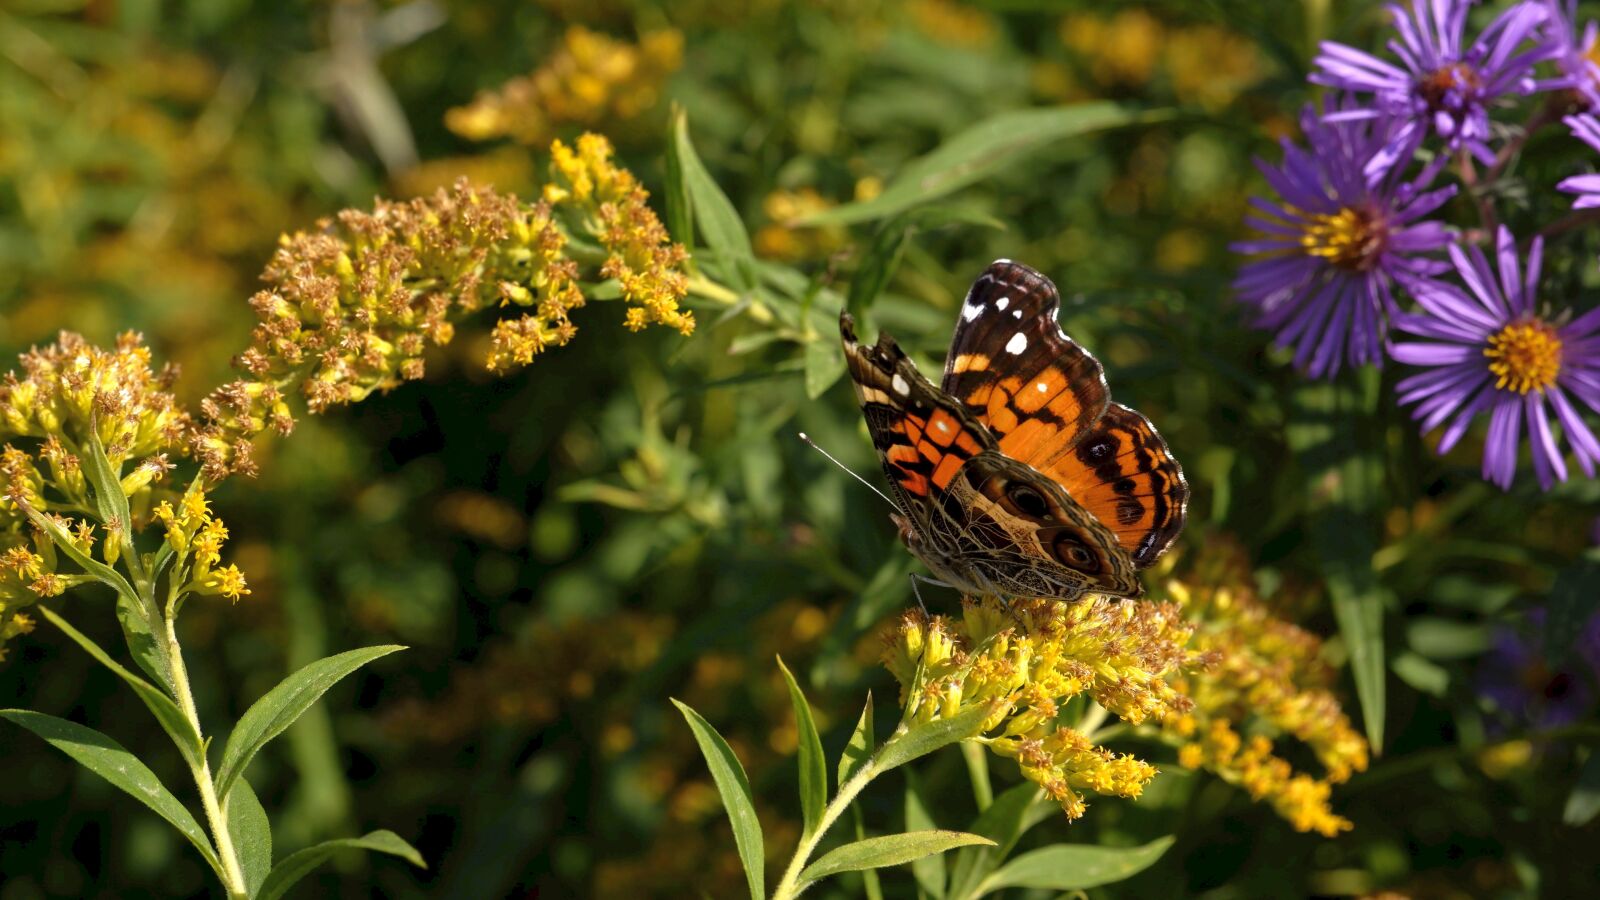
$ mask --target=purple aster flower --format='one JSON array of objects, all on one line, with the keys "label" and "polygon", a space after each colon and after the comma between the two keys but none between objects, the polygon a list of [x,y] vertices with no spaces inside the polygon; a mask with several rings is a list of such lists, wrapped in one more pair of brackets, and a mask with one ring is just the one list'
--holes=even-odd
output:
[{"label": "purple aster flower", "polygon": [[[1559,190],[1578,195],[1572,206],[1578,209],[1600,207],[1600,174],[1587,174],[1570,177],[1559,182],[1557,186]],[[1567,116],[1563,121],[1568,125],[1574,135],[1600,153],[1600,121],[1591,115]]]},{"label": "purple aster flower", "polygon": [[1596,687],[1600,682],[1600,615],[1591,616],[1575,639],[1565,662],[1552,666],[1546,648],[1547,610],[1531,609],[1520,628],[1508,626],[1495,630],[1489,650],[1481,660],[1477,681],[1479,695],[1491,701],[1508,725],[1546,729],[1573,723],[1589,715],[1595,705]]},{"label": "purple aster flower", "polygon": [[1586,22],[1580,34],[1577,25],[1577,0],[1545,0],[1547,8],[1546,35],[1554,50],[1553,58],[1561,74],[1560,78],[1539,83],[1540,90],[1570,90],[1577,94],[1584,105],[1591,109],[1600,109],[1600,27],[1593,20]]},{"label": "purple aster flower", "polygon": [[1475,246],[1449,248],[1455,267],[1471,294],[1438,280],[1412,291],[1423,313],[1396,315],[1394,327],[1424,340],[1393,344],[1389,353],[1396,361],[1427,369],[1397,383],[1400,402],[1415,405],[1413,412],[1425,432],[1448,422],[1437,449],[1442,454],[1453,448],[1479,413],[1488,412],[1489,423],[1482,470],[1486,479],[1506,490],[1514,479],[1524,422],[1530,439],[1535,474],[1543,488],[1567,477],[1567,469],[1552,419],[1556,419],[1583,473],[1593,476],[1600,457],[1600,443],[1580,414],[1578,403],[1600,411],[1600,308],[1569,321],[1537,312],[1535,304],[1542,254],[1542,240],[1534,239],[1523,275],[1511,233],[1502,226],[1497,233],[1498,280],[1494,276],[1482,251]]},{"label": "purple aster flower", "polygon": [[1556,45],[1541,38],[1539,27],[1549,11],[1536,0],[1519,3],[1498,16],[1469,47],[1464,36],[1470,0],[1412,0],[1409,11],[1397,4],[1388,7],[1400,39],[1387,42],[1400,66],[1343,44],[1323,41],[1310,82],[1375,97],[1375,108],[1336,112],[1334,119],[1353,119],[1383,115],[1395,117],[1402,125],[1393,133],[1391,153],[1407,156],[1430,130],[1442,138],[1451,152],[1464,149],[1488,165],[1496,159],[1487,144],[1490,134],[1489,107],[1505,95],[1530,93],[1538,87],[1533,78],[1533,65],[1556,54]]},{"label": "purple aster flower", "polygon": [[1454,187],[1418,194],[1414,183],[1404,183],[1400,174],[1410,158],[1373,169],[1368,162],[1389,143],[1388,122],[1379,120],[1330,122],[1308,105],[1300,120],[1309,149],[1282,142],[1284,160],[1278,167],[1255,161],[1279,199],[1251,198],[1251,203],[1262,215],[1248,216],[1246,222],[1263,233],[1260,238],[1233,244],[1234,251],[1259,256],[1243,266],[1234,284],[1241,300],[1259,310],[1258,326],[1275,332],[1279,345],[1296,347],[1295,363],[1315,378],[1336,374],[1343,359],[1354,365],[1379,362],[1388,316],[1394,311],[1393,282],[1409,283],[1449,268],[1443,261],[1419,255],[1448,245],[1451,234],[1439,222],[1421,221],[1454,194]]}]

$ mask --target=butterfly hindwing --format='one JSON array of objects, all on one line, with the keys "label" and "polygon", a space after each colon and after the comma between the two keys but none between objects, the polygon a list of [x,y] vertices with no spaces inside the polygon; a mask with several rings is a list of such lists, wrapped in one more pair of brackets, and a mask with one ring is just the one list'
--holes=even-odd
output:
[{"label": "butterfly hindwing", "polygon": [[1003,453],[1026,464],[1082,434],[1104,413],[1110,397],[1100,362],[1064,334],[1056,320],[1061,298],[1052,281],[1028,267],[1002,259],[990,265],[969,290],[957,323],[941,386],[995,434]]},{"label": "butterfly hindwing", "polygon": [[1081,439],[1034,466],[1060,484],[1078,502],[1110,530],[1138,568],[1148,567],[1171,545],[1184,526],[1189,490],[1181,468],[1146,416],[1114,402]]}]

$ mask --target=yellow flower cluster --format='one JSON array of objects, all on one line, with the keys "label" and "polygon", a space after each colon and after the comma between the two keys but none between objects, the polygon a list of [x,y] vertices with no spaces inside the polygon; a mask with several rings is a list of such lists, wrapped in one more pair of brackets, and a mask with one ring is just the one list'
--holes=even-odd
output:
[{"label": "yellow flower cluster", "polygon": [[250,346],[237,360],[249,377],[222,386],[204,401],[192,448],[209,480],[252,470],[250,438],[269,429],[285,434],[295,424],[289,400],[297,392],[313,414],[423,376],[425,348],[452,340],[457,320],[486,307],[513,305],[532,311],[496,325],[487,366],[498,373],[526,364],[546,348],[567,344],[577,331],[568,314],[586,302],[578,283],[583,273],[570,241],[574,231],[599,242],[607,253],[595,276],[616,279],[630,308],[625,323],[635,330],[657,322],[688,334],[694,318],[677,307],[687,292],[686,250],[671,241],[632,174],[612,161],[610,143],[596,135],[583,135],[574,151],[558,141],[552,149],[552,180],[536,204],[459,180],[452,189],[404,202],[379,201],[371,212],[347,210],[312,231],[285,237],[263,276],[269,287],[251,299],[258,320]]},{"label": "yellow flower cluster", "polygon": [[[1268,68],[1254,42],[1232,31],[1213,25],[1184,26],[1168,24],[1141,9],[1125,9],[1109,16],[1093,13],[1073,13],[1062,20],[1059,31],[1062,42],[1077,58],[1092,83],[1102,89],[1144,89],[1162,72],[1173,95],[1179,103],[1194,104],[1213,112],[1224,108],[1265,77]],[[1046,93],[1078,94],[1070,88],[1072,77],[1065,72],[1036,73],[1036,79],[1055,88]]]},{"label": "yellow flower cluster", "polygon": [[[173,370],[152,371],[150,351],[136,334],[124,334],[110,351],[90,344],[78,335],[63,332],[56,343],[21,355],[22,374],[8,373],[0,387],[0,486],[0,653],[7,640],[32,629],[33,621],[22,609],[92,579],[88,574],[61,570],[67,559],[95,558],[113,567],[132,550],[131,532],[170,506],[158,497],[170,466],[168,453],[182,453],[193,423],[169,391]],[[214,570],[225,529],[207,516],[197,524],[194,540],[208,560],[204,574],[216,587],[206,591],[234,596],[248,592],[236,567]],[[103,499],[94,495],[89,469],[97,453],[103,453],[113,481],[127,502],[129,522],[102,516]]]},{"label": "yellow flower cluster", "polygon": [[1170,678],[1202,662],[1188,646],[1192,632],[1175,605],[1096,598],[1071,605],[1048,600],[1019,600],[1006,605],[993,598],[966,601],[959,623],[910,611],[889,636],[883,662],[900,684],[908,720],[919,722],[950,717],[977,704],[994,704],[977,740],[999,755],[1016,760],[1022,772],[1062,806],[1069,819],[1081,816],[1085,807],[1082,791],[1136,798],[1157,772],[1149,763],[1095,746],[1091,738],[1057,721],[1062,704],[1083,694],[1131,724],[1179,716],[1192,705],[1171,686]]},{"label": "yellow flower cluster", "polygon": [[918,30],[935,40],[954,46],[981,49],[992,46],[999,34],[995,18],[988,11],[950,0],[911,0],[906,6],[912,22]]},{"label": "yellow flower cluster", "polygon": [[635,332],[650,324],[663,324],[687,335],[694,331],[694,316],[678,307],[688,290],[688,279],[683,269],[688,257],[684,246],[674,243],[653,210],[646,204],[649,196],[632,174],[612,161],[612,145],[602,136],[590,133],[579,137],[575,150],[558,140],[552,144],[552,181],[544,188],[547,203],[575,205],[608,254],[599,275],[617,280],[624,299],[631,304],[624,325]]},{"label": "yellow flower cluster", "polygon": [[235,602],[250,593],[243,575],[236,565],[217,568],[221,558],[221,549],[228,536],[228,530],[222,521],[212,516],[202,483],[198,480],[193,483],[175,509],[168,501],[161,502],[154,511],[154,518],[164,524],[166,545],[176,554],[173,565],[176,583],[181,584],[180,593],[193,593],[224,596]]},{"label": "yellow flower cluster", "polygon": [[[1321,658],[1321,640],[1278,616],[1256,595],[1248,566],[1233,545],[1214,540],[1204,551],[1208,561],[1187,581],[1170,581],[1167,591],[1197,623],[1195,646],[1215,659],[1205,670],[1180,677],[1175,683],[1195,704],[1191,713],[1164,721],[1166,732],[1184,741],[1179,761],[1188,768],[1205,768],[1246,789],[1255,800],[1266,800],[1297,829],[1332,836],[1351,827],[1351,822],[1329,811],[1330,785],[1343,782],[1369,764],[1368,744],[1353,727],[1330,688],[1335,673]],[[1287,735],[1307,745],[1326,771],[1323,780],[1293,771],[1289,763],[1274,755],[1271,735]],[[1240,736],[1249,726],[1250,738]]]},{"label": "yellow flower cluster", "polygon": [[667,29],[644,34],[635,45],[574,25],[567,30],[560,45],[534,73],[509,80],[497,90],[480,92],[468,105],[449,110],[445,125],[457,134],[471,140],[487,140],[507,136],[526,145],[538,145],[550,140],[558,126],[572,124],[589,127],[630,122],[656,105],[665,78],[680,67],[683,55],[683,35],[677,30]]}]

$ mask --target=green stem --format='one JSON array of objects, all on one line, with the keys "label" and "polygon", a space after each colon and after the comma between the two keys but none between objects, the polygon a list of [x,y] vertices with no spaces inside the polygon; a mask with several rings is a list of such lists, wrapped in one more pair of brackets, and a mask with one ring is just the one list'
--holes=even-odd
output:
[{"label": "green stem", "polygon": [[840,786],[837,794],[825,807],[815,829],[809,834],[803,836],[779,883],[771,896],[771,900],[794,900],[809,884],[800,884],[800,875],[825,834],[872,779],[878,774],[876,753],[859,770]]},{"label": "green stem", "polygon": [[[170,614],[164,617],[166,628],[165,638],[170,677],[175,689],[179,707],[199,738],[202,749],[197,764],[191,766],[191,773],[201,796],[202,805],[213,835],[222,868],[223,885],[230,900],[249,900],[245,879],[228,827],[227,819],[217,795],[207,756],[203,749],[206,745],[191,687],[176,633],[175,618]],[[169,613],[176,611],[169,605]]]}]

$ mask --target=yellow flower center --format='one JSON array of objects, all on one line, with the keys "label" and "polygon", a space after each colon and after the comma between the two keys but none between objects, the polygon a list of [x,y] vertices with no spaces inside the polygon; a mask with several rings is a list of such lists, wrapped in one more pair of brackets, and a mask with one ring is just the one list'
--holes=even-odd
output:
[{"label": "yellow flower center", "polygon": [[1524,319],[1507,325],[1490,337],[1483,353],[1490,360],[1489,369],[1497,377],[1496,388],[1524,394],[1533,391],[1543,391],[1555,383],[1561,370],[1561,341],[1555,329],[1540,319]]},{"label": "yellow flower center", "polygon": [[1301,244],[1307,254],[1325,259],[1334,265],[1351,270],[1366,271],[1376,264],[1385,241],[1387,229],[1381,219],[1362,209],[1347,207],[1336,213],[1312,215],[1304,227]]}]

